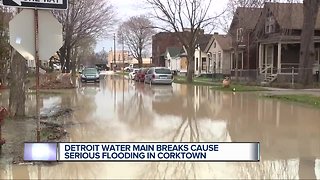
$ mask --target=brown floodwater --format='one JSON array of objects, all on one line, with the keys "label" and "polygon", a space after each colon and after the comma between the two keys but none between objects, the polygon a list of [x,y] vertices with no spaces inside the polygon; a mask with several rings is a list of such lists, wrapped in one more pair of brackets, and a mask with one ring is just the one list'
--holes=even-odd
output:
[{"label": "brown floodwater", "polygon": [[[183,178],[198,179],[228,178],[255,179],[320,179],[320,110],[315,108],[298,104],[259,97],[260,93],[235,93],[214,91],[207,87],[197,87],[174,84],[170,86],[151,86],[132,82],[119,76],[106,76],[105,80],[98,85],[91,84],[83,85],[77,90],[68,90],[63,93],[49,94],[42,97],[42,111],[58,106],[74,108],[73,115],[63,121],[74,122],[74,126],[68,126],[69,142],[145,142],[149,141],[178,142],[238,142],[245,141],[260,142],[261,154],[261,163],[166,163],[146,163],[60,163],[52,166],[12,165],[10,161],[10,154],[3,153],[0,165],[0,179],[79,179],[108,178],[153,179],[157,178],[179,179]],[[7,140],[14,139],[17,133],[12,133],[12,128],[8,124],[3,131],[3,135]],[[34,94],[27,97],[29,115],[34,113],[35,101]],[[0,99],[1,105],[7,105],[7,92],[1,92]],[[34,138],[22,134],[20,138]],[[29,125],[28,130],[35,126]],[[24,127],[18,127],[22,132]]]}]

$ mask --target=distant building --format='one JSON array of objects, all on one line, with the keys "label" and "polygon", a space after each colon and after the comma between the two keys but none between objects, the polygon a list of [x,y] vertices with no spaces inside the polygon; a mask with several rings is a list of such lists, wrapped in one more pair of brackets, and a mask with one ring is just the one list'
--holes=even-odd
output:
[{"label": "distant building", "polygon": [[[143,67],[147,67],[152,66],[152,59],[150,58],[142,58],[142,65]],[[137,65],[138,64],[138,60],[134,58],[132,58],[129,60],[129,64],[132,64]]]},{"label": "distant building", "polygon": [[117,66],[119,68],[128,66],[130,64],[129,61],[129,52],[127,51],[116,51],[115,54],[115,61],[114,58],[114,51],[112,50],[111,49],[108,53],[108,58],[107,56],[108,63],[108,67],[113,67],[114,62]]},{"label": "distant building", "polygon": [[152,37],[152,63],[156,66],[160,66],[164,67],[165,65],[165,53],[168,47],[177,47],[182,48],[182,45],[179,40],[176,34],[177,33],[169,32],[160,32]]}]

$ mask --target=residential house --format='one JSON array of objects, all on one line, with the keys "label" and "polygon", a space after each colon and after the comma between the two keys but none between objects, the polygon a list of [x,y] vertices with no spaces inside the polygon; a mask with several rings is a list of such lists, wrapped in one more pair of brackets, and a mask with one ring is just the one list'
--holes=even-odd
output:
[{"label": "residential house", "polygon": [[255,40],[254,31],[257,24],[263,8],[250,8],[240,7],[237,8],[229,29],[228,35],[230,35],[232,39],[233,52],[231,56],[231,72],[234,76],[236,69],[245,73],[246,72],[256,74],[255,72],[257,68],[257,45]]},{"label": "residential house", "polygon": [[195,75],[209,74],[209,66],[210,68],[209,62],[209,58],[207,52],[205,51],[213,35],[209,34],[202,34],[204,35],[200,35],[197,41],[197,47],[196,47],[194,56],[195,60]]},{"label": "residential house", "polygon": [[[264,74],[265,80],[269,82],[278,79],[278,81],[288,81],[292,76],[292,71],[296,74],[298,73],[301,37],[304,16],[303,9],[303,4],[299,3],[266,3],[261,15],[259,18],[259,22],[256,27],[255,34],[258,38],[258,43],[259,47],[258,50],[259,54],[258,59],[258,65],[260,74]],[[318,70],[319,72],[320,46],[320,11],[317,16],[315,27],[315,34],[314,39],[316,52],[314,62],[313,72],[315,75]]]},{"label": "residential house", "polygon": [[184,52],[185,52],[183,48],[173,47],[168,47],[165,53],[165,67],[169,68],[172,72],[173,71],[181,73],[186,73],[187,71],[187,63],[186,58],[187,57],[183,56]]},{"label": "residential house", "polygon": [[[172,65],[172,60],[177,60],[176,64],[180,66],[180,72],[183,73],[187,72],[187,68],[188,64],[186,51],[185,51],[183,46],[180,42],[178,38],[179,33],[183,33],[185,34],[190,33],[190,29],[185,28],[183,32],[162,32],[157,34],[153,36],[152,41],[152,60],[154,65],[159,66],[166,66],[172,69],[177,69],[179,70],[178,66],[171,67]],[[207,53],[205,50],[209,43],[212,37],[212,34],[204,34],[204,30],[201,30],[200,35],[196,43],[197,45],[194,56],[195,60],[195,75],[208,74],[209,72],[209,58]],[[180,53],[180,57],[178,57],[177,52],[172,52],[178,49],[183,50]],[[173,47],[178,48],[173,50]],[[178,61],[180,58],[180,63]]]},{"label": "residential house", "polygon": [[217,33],[215,33],[212,37],[205,50],[207,53],[209,57],[209,62],[208,67],[209,67],[208,71],[210,74],[225,75],[231,75],[231,64],[232,44],[232,40],[231,36],[227,35],[221,35]]}]

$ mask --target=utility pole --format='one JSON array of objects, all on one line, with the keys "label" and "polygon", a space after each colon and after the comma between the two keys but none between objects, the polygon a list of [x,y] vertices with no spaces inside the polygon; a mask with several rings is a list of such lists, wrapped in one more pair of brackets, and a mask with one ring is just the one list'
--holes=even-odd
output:
[{"label": "utility pole", "polygon": [[125,65],[124,60],[124,39],[123,34],[121,34],[122,46],[122,54],[123,68],[123,74],[124,72]]},{"label": "utility pole", "polygon": [[39,51],[39,20],[38,11],[36,8],[34,11],[34,15],[35,33],[35,54],[36,72],[36,103],[37,121],[37,142],[40,142],[40,105],[39,93],[40,79],[40,68]]},{"label": "utility pole", "polygon": [[116,35],[114,32],[114,51],[113,64],[114,72],[116,72],[116,61],[115,63],[116,59]]}]

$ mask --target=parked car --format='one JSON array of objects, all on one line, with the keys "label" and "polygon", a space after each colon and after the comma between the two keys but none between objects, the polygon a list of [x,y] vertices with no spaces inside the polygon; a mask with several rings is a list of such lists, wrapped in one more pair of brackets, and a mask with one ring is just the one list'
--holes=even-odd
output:
[{"label": "parked car", "polygon": [[147,73],[145,79],[145,83],[154,84],[166,84],[171,85],[173,81],[173,76],[171,70],[167,68],[163,67],[152,67],[154,68],[150,68]]},{"label": "parked car", "polygon": [[130,67],[125,67],[124,70],[125,72],[129,72],[133,69]]},{"label": "parked car", "polygon": [[146,68],[140,68],[138,72],[136,73],[135,77],[135,81],[142,82],[144,82],[146,73],[147,73],[148,69]]},{"label": "parked car", "polygon": [[99,71],[95,68],[84,68],[81,74],[81,82],[86,82],[91,81],[96,82],[100,82],[100,76]]},{"label": "parked car", "polygon": [[132,69],[130,73],[129,74],[129,78],[132,80],[136,79],[135,78],[135,76],[139,69]]}]

